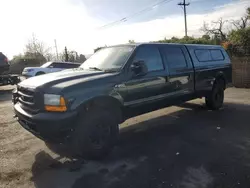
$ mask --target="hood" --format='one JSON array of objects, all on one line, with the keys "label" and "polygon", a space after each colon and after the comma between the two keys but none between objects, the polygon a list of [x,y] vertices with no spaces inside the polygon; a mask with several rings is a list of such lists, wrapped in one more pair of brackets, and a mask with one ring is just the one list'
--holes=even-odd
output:
[{"label": "hood", "polygon": [[[69,85],[70,82],[71,86],[72,84],[86,81],[91,79],[96,79],[116,74],[114,73],[109,73],[98,71],[87,70],[75,69],[71,69],[67,70],[54,73],[51,73],[43,75],[32,77],[25,80],[18,84],[19,85],[23,87],[32,88],[34,89],[40,87],[52,87],[56,85],[60,85],[63,87],[65,87]],[[64,84],[67,83],[68,83],[68,84]]]},{"label": "hood", "polygon": [[26,67],[22,70],[34,69],[39,68],[41,67]]}]

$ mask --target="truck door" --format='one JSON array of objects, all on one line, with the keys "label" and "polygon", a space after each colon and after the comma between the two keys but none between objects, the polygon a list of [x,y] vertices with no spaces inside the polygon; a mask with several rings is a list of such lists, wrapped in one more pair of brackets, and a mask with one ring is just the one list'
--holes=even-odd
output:
[{"label": "truck door", "polygon": [[192,63],[188,53],[185,47],[181,45],[164,45],[161,47],[161,51],[165,59],[166,66],[168,67],[169,73],[169,77],[168,81],[171,89],[172,97],[179,97],[183,98],[183,95],[187,95],[195,93],[194,92],[194,72]]},{"label": "truck door", "polygon": [[[124,84],[127,90],[127,94],[124,100],[124,105],[126,106],[141,105],[154,102],[155,101],[163,99],[168,91],[168,87],[169,87],[167,82],[168,78],[168,74],[167,70],[164,65],[161,55],[157,46],[155,45],[142,45],[144,46],[139,46],[135,53],[135,55],[132,61],[132,64],[139,61],[143,61],[148,69],[146,74],[141,76],[131,76]],[[131,72],[131,68],[129,71]]]}]

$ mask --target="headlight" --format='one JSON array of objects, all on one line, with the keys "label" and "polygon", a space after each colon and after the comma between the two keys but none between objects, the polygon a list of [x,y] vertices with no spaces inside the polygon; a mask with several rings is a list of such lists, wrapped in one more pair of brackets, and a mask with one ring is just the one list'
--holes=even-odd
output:
[{"label": "headlight", "polygon": [[44,100],[45,110],[50,111],[59,112],[63,112],[67,110],[65,99],[62,96],[53,94],[44,94]]}]

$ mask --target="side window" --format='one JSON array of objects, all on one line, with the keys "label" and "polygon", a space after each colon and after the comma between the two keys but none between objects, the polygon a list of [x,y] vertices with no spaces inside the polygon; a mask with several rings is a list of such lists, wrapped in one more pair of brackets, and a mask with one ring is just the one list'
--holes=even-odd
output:
[{"label": "side window", "polygon": [[209,50],[201,49],[200,50],[196,50],[194,51],[197,58],[199,62],[200,62],[212,61],[212,58]]},{"label": "side window", "polygon": [[137,51],[133,61],[134,62],[141,60],[143,60],[147,66],[149,72],[152,71],[154,71],[163,70],[164,68],[160,54],[158,48],[157,48],[153,46],[141,46],[143,47],[139,47],[138,51]]},{"label": "side window", "polygon": [[187,63],[183,52],[181,48],[177,47],[168,47],[163,49],[165,57],[166,57],[167,62],[170,69],[176,69],[185,68],[187,67]]},{"label": "side window", "polygon": [[210,50],[211,55],[213,60],[217,61],[224,60],[224,57],[221,51],[222,50],[216,49],[218,50]]},{"label": "side window", "polygon": [[71,64],[65,63],[64,67],[65,65],[65,67],[62,68],[69,68],[67,69],[76,68],[80,66],[80,64]]},{"label": "side window", "polygon": [[55,63],[50,63],[52,64],[48,65],[48,68],[55,68]]},{"label": "side window", "polygon": [[67,65],[64,63],[53,63],[53,68],[67,68]]}]

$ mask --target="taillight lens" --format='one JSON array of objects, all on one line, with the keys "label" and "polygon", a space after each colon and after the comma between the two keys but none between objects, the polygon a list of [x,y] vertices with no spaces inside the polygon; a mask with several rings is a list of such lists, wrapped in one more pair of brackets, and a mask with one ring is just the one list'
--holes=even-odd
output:
[{"label": "taillight lens", "polygon": [[8,64],[8,59],[6,58],[4,58],[4,62],[7,62]]}]

